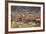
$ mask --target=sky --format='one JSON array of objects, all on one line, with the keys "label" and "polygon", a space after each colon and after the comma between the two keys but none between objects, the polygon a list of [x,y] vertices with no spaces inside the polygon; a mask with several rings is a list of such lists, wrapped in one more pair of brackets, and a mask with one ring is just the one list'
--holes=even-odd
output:
[{"label": "sky", "polygon": [[40,11],[40,7],[36,7],[28,6],[11,6],[11,11],[14,12],[14,11],[21,12],[25,12],[25,11],[29,12],[33,11],[38,12]]}]

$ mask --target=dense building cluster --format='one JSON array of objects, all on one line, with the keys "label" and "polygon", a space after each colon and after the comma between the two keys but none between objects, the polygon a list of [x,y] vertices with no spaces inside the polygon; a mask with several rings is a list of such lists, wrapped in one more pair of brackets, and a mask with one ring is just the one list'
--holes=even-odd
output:
[{"label": "dense building cluster", "polygon": [[24,13],[20,12],[19,13],[17,12],[13,12],[16,14],[12,14],[12,17],[14,17],[14,20],[17,21],[23,21],[21,22],[26,21],[34,21],[32,20],[40,21],[40,13],[36,14],[35,12],[22,12]]}]

